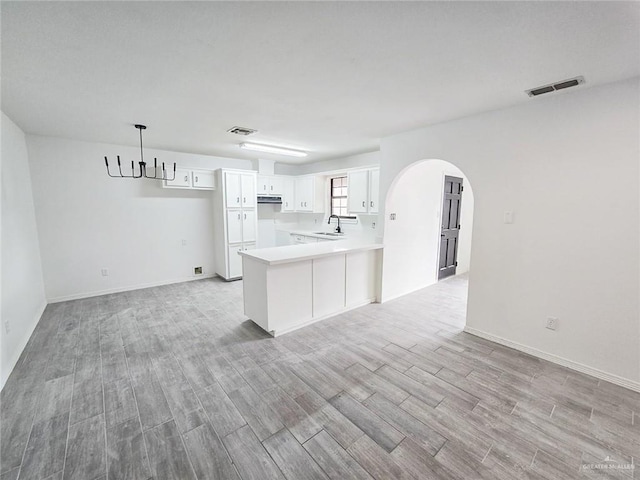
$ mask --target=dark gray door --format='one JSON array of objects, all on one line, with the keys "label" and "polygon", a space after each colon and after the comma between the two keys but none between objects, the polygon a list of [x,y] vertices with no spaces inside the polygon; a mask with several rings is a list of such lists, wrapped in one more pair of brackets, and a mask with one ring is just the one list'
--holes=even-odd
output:
[{"label": "dark gray door", "polygon": [[449,176],[445,176],[441,232],[438,280],[456,274],[458,242],[460,226],[461,197],[463,189],[462,178]]}]

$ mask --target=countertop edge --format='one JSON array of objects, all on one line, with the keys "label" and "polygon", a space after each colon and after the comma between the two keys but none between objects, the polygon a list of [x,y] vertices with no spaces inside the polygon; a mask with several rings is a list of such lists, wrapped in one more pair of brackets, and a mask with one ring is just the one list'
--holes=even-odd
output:
[{"label": "countertop edge", "polygon": [[[259,257],[254,254],[255,250],[240,251],[238,254],[244,257],[250,258],[255,261],[271,266],[316,259],[317,258],[363,251],[382,249],[384,248],[384,244],[378,243],[364,243],[360,245],[352,245],[325,252],[311,252],[292,257],[273,260],[264,259]],[[276,247],[279,248],[288,248],[286,247]]]}]

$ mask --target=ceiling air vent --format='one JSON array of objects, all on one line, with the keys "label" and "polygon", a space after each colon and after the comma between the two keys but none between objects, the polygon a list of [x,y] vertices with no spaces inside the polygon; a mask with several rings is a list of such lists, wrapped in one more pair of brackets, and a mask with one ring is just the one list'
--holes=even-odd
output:
[{"label": "ceiling air vent", "polygon": [[227,131],[227,132],[239,135],[246,136],[253,134],[257,132],[257,130],[244,127],[235,126],[228,130]]},{"label": "ceiling air vent", "polygon": [[577,86],[585,83],[584,77],[581,76],[566,80],[556,83],[534,88],[525,92],[531,97],[532,97],[564,89],[571,87]]}]

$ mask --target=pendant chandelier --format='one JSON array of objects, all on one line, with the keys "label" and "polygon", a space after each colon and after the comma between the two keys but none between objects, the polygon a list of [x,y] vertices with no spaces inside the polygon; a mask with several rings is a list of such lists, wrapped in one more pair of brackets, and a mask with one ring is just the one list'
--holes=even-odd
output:
[{"label": "pendant chandelier", "polygon": [[136,124],[135,128],[139,130],[140,140],[140,153],[139,170],[137,174],[136,174],[134,161],[131,161],[131,174],[123,174],[121,166],[120,156],[118,154],[117,158],[118,170],[119,174],[113,175],[110,173],[108,160],[106,156],[104,157],[108,175],[113,178],[142,178],[171,181],[175,179],[176,169],[176,163],[173,164],[173,175],[170,179],[165,169],[164,161],[161,166],[161,172],[158,172],[157,158],[154,158],[153,175],[149,175],[147,171],[147,165],[143,157],[142,134],[142,130],[148,128],[144,125]]}]

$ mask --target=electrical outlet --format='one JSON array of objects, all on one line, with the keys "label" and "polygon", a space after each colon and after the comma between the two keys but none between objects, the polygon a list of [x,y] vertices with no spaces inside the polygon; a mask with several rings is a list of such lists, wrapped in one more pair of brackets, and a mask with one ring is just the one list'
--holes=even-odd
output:
[{"label": "electrical outlet", "polygon": [[558,326],[559,319],[555,317],[548,317],[547,319],[546,328],[551,330],[555,330],[559,327]]},{"label": "electrical outlet", "polygon": [[390,216],[390,220],[396,220],[396,213],[391,213]]},{"label": "electrical outlet", "polygon": [[187,241],[186,239],[182,239],[182,246],[186,246],[187,245]]},{"label": "electrical outlet", "polygon": [[11,330],[10,322],[11,321],[7,320],[4,322],[5,330],[6,334],[9,334]]},{"label": "electrical outlet", "polygon": [[102,268],[101,271],[101,275],[106,277],[107,276],[109,275],[109,270],[106,268]]},{"label": "electrical outlet", "polygon": [[372,222],[372,227],[370,228],[375,229],[376,227],[376,223],[374,222]]}]

